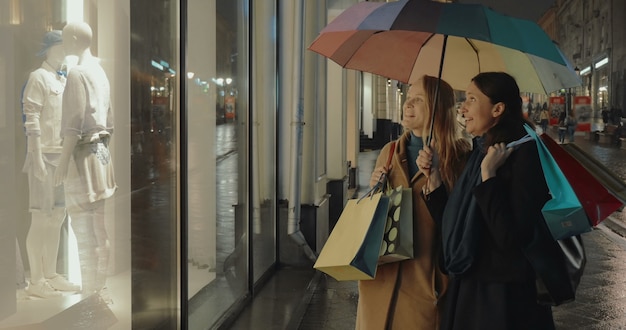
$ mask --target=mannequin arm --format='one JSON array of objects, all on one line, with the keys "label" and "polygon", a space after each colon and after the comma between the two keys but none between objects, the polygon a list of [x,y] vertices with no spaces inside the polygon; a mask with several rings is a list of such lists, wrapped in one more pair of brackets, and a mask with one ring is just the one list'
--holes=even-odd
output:
[{"label": "mannequin arm", "polygon": [[54,179],[55,186],[61,185],[66,178],[68,170],[69,161],[71,157],[73,151],[78,141],[79,137],[74,135],[72,136],[65,136],[63,142],[63,147],[60,162],[58,167],[55,172]]},{"label": "mannequin arm", "polygon": [[40,122],[41,113],[43,109],[42,105],[41,96],[43,88],[38,83],[38,79],[29,79],[26,88],[28,91],[24,98],[23,105],[23,112],[25,117],[24,126],[27,139],[27,151],[26,160],[24,166],[24,171],[28,172],[32,170],[33,175],[38,179],[43,181],[48,173],[43,159],[42,150]]},{"label": "mannequin arm", "polygon": [[27,137],[27,155],[26,166],[30,165],[33,169],[33,173],[37,179],[43,181],[48,174],[45,165],[41,149],[41,140],[40,136],[31,135]]}]

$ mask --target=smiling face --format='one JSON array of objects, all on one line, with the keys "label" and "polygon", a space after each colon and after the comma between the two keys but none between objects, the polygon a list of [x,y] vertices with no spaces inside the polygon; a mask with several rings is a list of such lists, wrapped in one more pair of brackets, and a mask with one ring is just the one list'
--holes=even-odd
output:
[{"label": "smiling face", "polygon": [[426,100],[426,93],[423,84],[423,80],[419,80],[410,86],[407,93],[407,97],[403,105],[403,112],[402,125],[407,129],[412,131],[417,136],[422,136],[422,133],[429,117],[428,113],[428,108]]},{"label": "smiling face", "polygon": [[499,116],[504,112],[504,104],[500,102],[494,105],[488,97],[472,82],[471,82],[466,91],[466,99],[461,106],[460,111],[465,120],[466,131],[475,136],[481,136],[497,123]]}]

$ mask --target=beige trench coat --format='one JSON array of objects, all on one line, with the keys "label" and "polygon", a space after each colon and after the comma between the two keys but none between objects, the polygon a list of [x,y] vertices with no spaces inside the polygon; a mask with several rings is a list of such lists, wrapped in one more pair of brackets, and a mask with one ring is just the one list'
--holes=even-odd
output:
[{"label": "beige trench coat", "polygon": [[[422,173],[418,173],[412,178],[408,178],[406,147],[411,133],[406,131],[398,140],[391,163],[393,167],[388,177],[392,187],[402,186],[413,188],[414,238],[414,259],[381,265],[379,266],[374,280],[359,281],[359,295],[356,324],[356,329],[384,329],[389,319],[390,329],[438,329],[440,323],[439,316],[439,299],[443,294],[447,286],[447,277],[440,271],[437,263],[440,246],[440,235],[436,233],[436,228],[421,194],[422,187],[426,184],[426,178]],[[390,151],[390,144],[386,144],[381,151],[376,163],[376,167],[385,165]]]}]

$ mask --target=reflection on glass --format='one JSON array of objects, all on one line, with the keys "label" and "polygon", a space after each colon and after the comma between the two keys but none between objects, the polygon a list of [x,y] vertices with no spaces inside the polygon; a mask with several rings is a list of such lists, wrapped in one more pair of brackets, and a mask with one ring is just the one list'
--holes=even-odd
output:
[{"label": "reflection on glass", "polygon": [[179,210],[177,206],[177,192],[179,185],[177,181],[177,119],[179,115],[177,88],[179,24],[178,0],[139,0],[130,2],[131,92],[130,110],[130,124],[131,156],[130,169],[132,229],[131,241],[133,254],[132,265],[132,291],[133,329],[176,328],[178,323],[178,239],[180,235],[177,228]]},{"label": "reflection on glass", "polygon": [[[276,261],[275,249],[276,235],[276,200],[275,151],[276,111],[276,55],[272,47],[263,47],[263,51],[256,52],[255,64],[260,72],[255,76],[252,109],[252,136],[251,140],[252,168],[251,182],[252,190],[252,220],[253,267],[252,271],[255,282],[262,278]],[[276,8],[271,0],[255,7],[254,36],[259,45],[273,45],[277,36],[268,33],[265,27],[273,24]]]},{"label": "reflection on glass", "polygon": [[239,91],[247,85],[246,55],[243,48],[247,43],[247,18],[239,16],[247,2],[242,0],[209,2],[201,0],[190,0],[188,4],[188,46],[187,50],[188,76],[187,84],[188,134],[188,254],[189,328],[200,329],[216,323],[233,304],[247,292],[248,276],[248,243],[247,224],[248,214],[246,112],[246,94]]}]

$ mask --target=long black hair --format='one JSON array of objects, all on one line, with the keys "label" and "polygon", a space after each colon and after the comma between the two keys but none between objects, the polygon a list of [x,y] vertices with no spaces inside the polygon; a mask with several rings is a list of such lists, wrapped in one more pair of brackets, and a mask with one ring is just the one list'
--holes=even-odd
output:
[{"label": "long black hair", "polygon": [[472,81],[478,89],[489,98],[492,104],[496,104],[502,102],[505,106],[504,111],[499,117],[498,122],[485,133],[485,146],[490,146],[496,143],[502,142],[507,143],[518,139],[526,134],[522,124],[526,123],[534,128],[533,124],[524,118],[522,107],[522,101],[520,95],[520,91],[516,81],[512,76],[504,72],[483,72],[475,76]]}]

